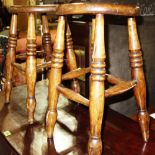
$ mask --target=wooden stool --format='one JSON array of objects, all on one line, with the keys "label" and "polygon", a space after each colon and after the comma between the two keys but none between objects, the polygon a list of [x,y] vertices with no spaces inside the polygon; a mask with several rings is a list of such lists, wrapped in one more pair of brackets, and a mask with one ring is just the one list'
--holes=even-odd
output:
[{"label": "wooden stool", "polygon": [[[28,121],[30,124],[33,123],[34,119],[34,113],[36,104],[35,93],[36,75],[37,71],[36,60],[36,44],[35,23],[35,14],[38,13],[42,13],[43,35],[42,41],[43,43],[44,50],[46,54],[46,60],[48,61],[51,55],[52,50],[51,45],[51,39],[49,30],[48,25],[48,19],[46,13],[56,14],[56,9],[59,5],[45,5],[43,6],[12,6],[9,11],[12,13],[12,18],[11,22],[9,38],[8,45],[6,63],[6,73],[5,94],[5,101],[7,104],[10,100],[11,91],[12,87],[12,84],[11,79],[12,81],[13,68],[18,66],[15,62],[15,56],[16,58],[15,51],[16,53],[17,35],[17,17],[19,13],[28,13],[28,20],[27,41],[27,52],[26,69],[24,67],[24,69],[18,68],[20,69],[26,71],[27,89],[27,105],[28,117]],[[72,42],[70,30],[68,25],[68,29],[66,34],[67,38],[67,47],[69,47],[69,49],[67,49],[67,55],[68,59],[70,59],[72,63],[68,63],[67,67],[68,66],[69,70],[75,69],[77,68],[76,61],[74,53],[72,46]],[[75,90],[79,90],[79,85],[77,80],[75,79],[73,82],[73,87]],[[48,66],[52,64],[48,62],[45,64],[43,64],[42,67],[50,67]],[[39,68],[42,66],[37,66]]]},{"label": "wooden stool", "polygon": [[[144,73],[143,68],[143,61],[140,42],[139,41],[137,32],[135,16],[139,15],[139,7],[135,6],[125,5],[121,5],[98,3],[75,3],[71,4],[63,4],[58,6],[56,14],[59,15],[58,25],[56,37],[54,44],[54,50],[53,54],[49,82],[49,105],[46,119],[47,127],[47,133],[49,138],[53,137],[52,136],[57,117],[57,105],[59,93],[61,93],[68,98],[76,102],[80,103],[84,105],[89,106],[90,118],[90,133],[88,146],[88,150],[89,154],[94,155],[100,155],[102,152],[101,129],[103,117],[104,109],[105,97],[108,97],[120,94],[129,90],[133,88],[135,97],[137,102],[139,122],[141,129],[144,141],[147,142],[149,138],[149,116],[146,107],[146,89]],[[92,24],[93,28],[92,36],[94,36],[94,42],[92,42],[93,51],[92,58],[91,67],[86,68],[82,69],[77,69],[62,75],[62,71],[64,51],[65,17],[67,15],[75,15],[77,14],[87,14],[96,15],[96,17]],[[129,48],[129,57],[131,68],[132,81],[128,81],[122,80],[112,75],[106,74],[106,65],[105,61],[106,57],[105,53],[104,36],[104,14],[115,15],[128,16],[128,26]],[[89,72],[91,73],[90,78],[90,93],[89,100],[85,98],[79,94],[61,85],[61,81],[69,79],[76,78]],[[105,80],[115,85],[106,90],[104,84]]]}]

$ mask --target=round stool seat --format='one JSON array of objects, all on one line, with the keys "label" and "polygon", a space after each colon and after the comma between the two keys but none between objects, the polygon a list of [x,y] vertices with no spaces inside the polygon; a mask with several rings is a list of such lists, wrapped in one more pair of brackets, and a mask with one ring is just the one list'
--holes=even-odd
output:
[{"label": "round stool seat", "polygon": [[58,5],[44,5],[40,6],[42,5],[30,6],[17,5],[13,5],[15,6],[11,6],[9,9],[9,12],[14,13],[18,13],[16,14],[21,13],[33,13],[37,12],[40,13],[38,12],[43,13],[48,13],[48,12],[52,13],[56,12]]},{"label": "round stool seat", "polygon": [[71,3],[69,4],[65,4],[59,5],[57,10],[56,14],[61,15],[78,14],[99,14],[97,13],[104,14],[116,15],[129,16],[135,16],[139,15],[139,7],[135,5],[120,5],[116,4],[100,3]]}]

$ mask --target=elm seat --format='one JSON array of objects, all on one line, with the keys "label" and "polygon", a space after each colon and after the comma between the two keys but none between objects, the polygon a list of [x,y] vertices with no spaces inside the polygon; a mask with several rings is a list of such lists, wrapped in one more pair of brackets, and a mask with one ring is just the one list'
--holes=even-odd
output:
[{"label": "elm seat", "polygon": [[[10,7],[9,10],[12,15],[11,24],[9,34],[8,45],[6,61],[6,72],[5,93],[5,101],[6,103],[10,102],[10,98],[12,86],[12,80],[13,68],[15,67],[17,68],[26,74],[27,86],[27,105],[28,117],[28,121],[30,124],[34,122],[34,114],[36,102],[35,96],[35,92],[36,76],[37,70],[39,70],[43,68],[50,68],[51,66],[51,62],[50,62],[52,50],[51,43],[51,37],[48,25],[48,18],[46,14],[47,13],[54,14],[55,16],[58,5],[33,6],[24,6],[16,5]],[[17,22],[18,14],[20,14],[21,13],[28,13],[28,19],[27,40],[26,62],[26,68],[21,67],[20,65],[15,62],[16,55],[17,35]],[[35,23],[35,17],[36,13],[38,14],[40,13],[42,17],[42,25],[43,31],[42,42],[43,46],[46,56],[46,63],[45,63],[41,65],[37,65],[36,60],[36,44]],[[66,38],[66,42],[67,46],[66,49],[66,54],[68,59],[71,59],[67,65],[70,71],[77,68],[77,66],[72,44],[71,32],[70,31],[69,25],[67,25]],[[79,86],[78,82],[75,78],[72,82],[73,88],[74,89],[78,90]]]},{"label": "elm seat", "polygon": [[16,5],[12,6],[9,8],[9,12],[14,13],[18,13],[16,14],[21,13],[47,13],[49,12],[55,14],[57,9],[58,5],[54,5],[55,4],[51,5],[40,5],[36,6],[38,5],[34,6],[30,6]]},{"label": "elm seat", "polygon": [[[141,128],[143,138],[146,143],[149,138],[149,115],[146,108],[146,89],[145,78],[143,68],[143,59],[142,55],[140,42],[138,36],[136,25],[136,21],[135,16],[139,15],[139,7],[135,6],[127,5],[110,4],[98,3],[71,3],[69,4],[62,4],[58,6],[56,13],[59,17],[56,38],[54,44],[54,50],[52,55],[50,76],[49,79],[49,103],[48,110],[46,118],[47,130],[48,137],[51,138],[52,137],[57,117],[57,105],[59,93],[61,93],[68,98],[74,101],[82,104],[89,107],[90,117],[90,132],[88,146],[88,153],[91,155],[102,155],[101,129],[104,110],[105,98],[124,93],[125,92],[133,88],[135,98],[137,103],[139,123]],[[64,52],[64,47],[65,17],[68,15],[74,15],[76,14],[89,14],[96,15],[95,19],[92,20],[92,39],[91,43],[92,51],[92,59],[90,63],[90,67],[81,69],[76,69],[62,75],[63,58]],[[112,75],[106,74],[106,65],[105,58],[106,60],[104,37],[104,18],[105,14],[114,15],[128,16],[128,28],[129,58],[131,69],[131,75],[132,79],[129,81],[123,80]],[[65,79],[66,80],[76,78],[90,72],[90,81],[89,100],[78,93],[77,93],[65,87],[60,82]],[[104,86],[105,81],[115,85],[105,90]]]},{"label": "elm seat", "polygon": [[56,14],[61,15],[81,14],[99,14],[97,13],[113,15],[132,16],[136,16],[139,15],[139,7],[134,5],[120,5],[104,3],[74,3],[70,4],[65,4],[59,5],[57,9]]}]

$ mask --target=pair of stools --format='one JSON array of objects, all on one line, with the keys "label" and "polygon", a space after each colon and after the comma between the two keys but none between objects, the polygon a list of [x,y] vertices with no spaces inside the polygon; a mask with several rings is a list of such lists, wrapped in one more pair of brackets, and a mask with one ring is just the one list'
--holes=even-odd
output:
[{"label": "pair of stools", "polygon": [[[76,102],[80,103],[89,107],[90,119],[90,132],[88,146],[88,152],[92,155],[100,155],[102,152],[101,129],[104,110],[105,97],[108,97],[123,93],[133,88],[138,108],[138,114],[139,122],[144,141],[147,142],[149,138],[149,116],[146,107],[146,88],[143,67],[143,61],[140,43],[138,37],[135,18],[139,13],[139,7],[127,5],[122,5],[98,3],[74,3],[70,4],[64,4],[56,5],[25,7],[27,6],[15,6],[11,7],[12,17],[8,47],[6,67],[6,102],[9,102],[11,90],[11,83],[13,68],[12,64],[15,62],[15,52],[17,37],[17,13],[29,13],[28,20],[27,43],[27,56],[26,67],[27,89],[28,93],[27,98],[28,122],[32,124],[34,119],[33,117],[36,103],[35,96],[36,68],[36,44],[34,13],[45,13],[49,12],[59,16],[56,37],[54,43],[51,61],[51,68],[49,77],[48,100],[48,109],[46,119],[47,134],[50,139],[52,136],[57,117],[57,105],[59,93],[61,93],[68,98]],[[128,16],[128,27],[129,49],[129,57],[131,68],[132,81],[128,81],[122,80],[112,75],[106,74],[106,65],[105,61],[106,57],[104,39],[104,14]],[[95,40],[92,43],[92,59],[90,67],[81,69],[77,67],[73,50],[73,45],[71,37],[71,33],[69,27],[66,23],[66,15],[76,15],[78,14],[88,14],[96,16],[92,23],[92,36]],[[66,80],[75,79],[80,76],[85,74],[90,72],[90,89],[89,100],[79,94],[79,93],[65,87],[61,84],[62,80]],[[68,64],[70,71],[62,76],[63,61],[65,42],[65,26],[67,31],[67,54]],[[105,80],[115,85],[106,90],[104,84]]]}]

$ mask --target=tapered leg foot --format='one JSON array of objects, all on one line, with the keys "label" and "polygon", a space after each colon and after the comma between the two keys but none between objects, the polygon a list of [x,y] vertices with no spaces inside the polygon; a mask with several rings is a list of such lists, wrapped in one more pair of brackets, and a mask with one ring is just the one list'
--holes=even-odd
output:
[{"label": "tapered leg foot", "polygon": [[106,56],[105,54],[104,35],[104,16],[101,14],[97,14],[96,17],[96,25],[95,27],[96,29],[94,50],[93,50],[91,66],[90,86],[90,95],[89,93],[90,99],[89,111],[90,117],[90,138],[88,144],[88,151],[89,155],[101,155],[102,153],[102,147],[101,134],[102,122],[104,110],[104,106],[105,98],[104,94],[105,92],[105,88],[104,83],[106,70],[105,67],[105,60]]},{"label": "tapered leg foot", "polygon": [[137,107],[139,112],[138,114],[139,122],[143,138],[145,142],[147,142],[149,138],[149,115],[147,111],[146,102],[146,86],[145,77],[143,69],[143,59],[141,50],[141,46],[139,40],[136,26],[136,22],[135,18],[129,18],[128,21],[128,25],[129,43],[129,56],[130,60],[131,70],[132,79],[137,81],[137,83],[135,87],[134,88],[134,94],[136,99]]},{"label": "tapered leg foot", "polygon": [[27,101],[27,108],[28,118],[28,122],[29,124],[33,124],[34,120],[34,113],[36,105],[36,99],[34,98],[28,98]]},{"label": "tapered leg foot", "polygon": [[36,42],[35,25],[35,15],[32,13],[30,13],[28,17],[28,23],[27,40],[27,53],[26,68],[26,72],[27,90],[27,107],[28,117],[28,121],[31,125],[34,121],[34,113],[36,105],[35,92],[36,78],[37,74],[36,67],[37,64],[36,59]]},{"label": "tapered leg foot", "polygon": [[145,142],[147,142],[149,139],[149,128],[150,118],[148,112],[144,112],[146,111],[142,112],[144,111],[140,112],[139,111],[138,118],[139,118],[139,122],[141,129],[142,135]]},{"label": "tapered leg foot", "polygon": [[53,133],[56,121],[57,117],[57,111],[50,111],[50,109],[47,113],[46,118],[47,125],[46,126],[47,130],[47,134],[48,138],[52,138],[53,137]]},{"label": "tapered leg foot", "polygon": [[57,89],[57,84],[58,86],[61,82],[62,76],[63,58],[64,54],[64,40],[65,22],[65,18],[64,16],[60,16],[58,20],[58,25],[57,32],[54,44],[54,50],[52,54],[51,67],[49,78],[48,95],[48,111],[46,117],[46,126],[48,138],[51,138],[53,135],[54,127],[56,122],[57,116],[57,103],[58,101],[59,93]]},{"label": "tapered leg foot", "polygon": [[89,155],[101,155],[102,153],[102,143],[101,138],[90,138],[88,144],[88,151]]}]

